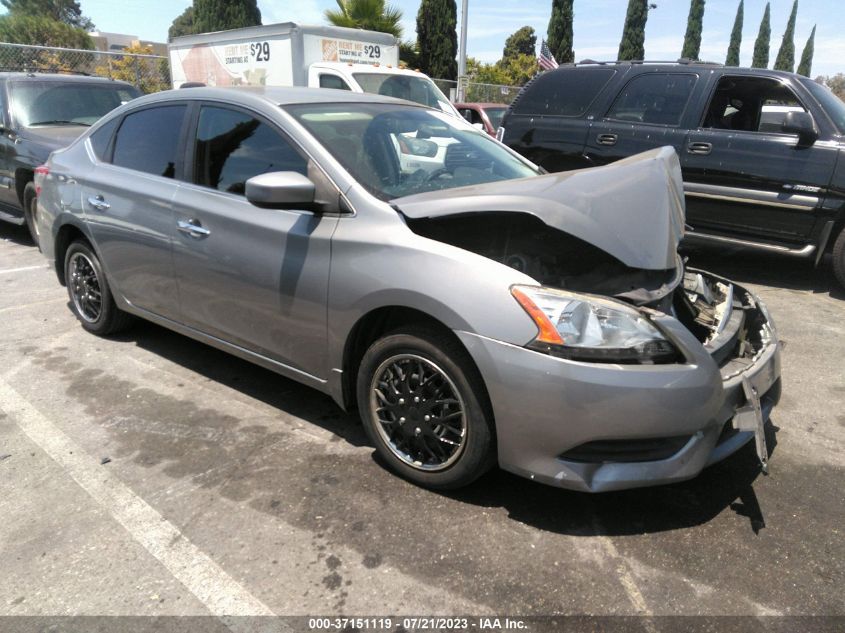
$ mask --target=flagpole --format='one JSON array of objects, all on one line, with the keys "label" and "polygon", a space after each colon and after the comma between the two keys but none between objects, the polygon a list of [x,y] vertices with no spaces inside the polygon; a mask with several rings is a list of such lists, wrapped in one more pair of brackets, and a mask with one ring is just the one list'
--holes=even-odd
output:
[{"label": "flagpole", "polygon": [[458,78],[456,96],[458,102],[462,102],[465,100],[466,70],[466,52],[467,30],[468,0],[462,0],[462,6],[461,27],[459,51],[458,64]]}]

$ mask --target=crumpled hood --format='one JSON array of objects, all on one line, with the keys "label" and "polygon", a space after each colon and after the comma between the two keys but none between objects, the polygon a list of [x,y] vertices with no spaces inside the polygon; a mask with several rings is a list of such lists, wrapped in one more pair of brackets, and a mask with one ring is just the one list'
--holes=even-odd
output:
[{"label": "crumpled hood", "polygon": [[684,234],[685,214],[683,187],[679,160],[674,148],[666,146],[639,154],[606,166],[520,179],[502,181],[413,195],[391,201],[407,218],[418,219],[487,212],[515,212],[532,214],[551,227],[565,232],[598,247],[632,268],[666,270],[675,268],[678,246]]}]

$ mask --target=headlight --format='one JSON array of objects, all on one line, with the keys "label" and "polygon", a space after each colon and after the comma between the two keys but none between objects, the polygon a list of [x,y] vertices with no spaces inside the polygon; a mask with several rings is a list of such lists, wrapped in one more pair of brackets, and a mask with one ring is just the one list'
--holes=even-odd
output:
[{"label": "headlight", "polygon": [[676,347],[638,310],[620,302],[543,287],[529,286],[512,286],[511,293],[539,328],[538,336],[529,344],[529,348],[574,360],[613,363],[666,363],[678,361],[681,357]]}]

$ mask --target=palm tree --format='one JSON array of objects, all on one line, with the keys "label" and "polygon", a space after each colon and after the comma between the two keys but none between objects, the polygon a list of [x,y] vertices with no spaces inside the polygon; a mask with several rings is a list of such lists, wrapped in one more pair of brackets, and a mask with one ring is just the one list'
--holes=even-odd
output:
[{"label": "palm tree", "polygon": [[339,10],[325,10],[325,17],[333,25],[352,28],[358,28],[391,34],[398,38],[402,37],[402,29],[401,24],[402,14],[401,10],[386,4],[386,0],[336,0]]}]

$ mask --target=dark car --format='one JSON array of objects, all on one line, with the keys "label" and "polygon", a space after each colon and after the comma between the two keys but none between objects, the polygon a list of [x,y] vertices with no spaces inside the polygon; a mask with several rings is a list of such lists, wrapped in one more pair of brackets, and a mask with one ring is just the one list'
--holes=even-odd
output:
[{"label": "dark car", "polygon": [[454,106],[462,116],[468,121],[474,125],[479,126],[491,136],[495,136],[503,118],[508,109],[508,105],[497,103],[458,103]]},{"label": "dark car", "polygon": [[845,287],[845,160],[839,158],[845,148],[845,104],[830,91],[816,82],[793,73],[698,63],[588,63],[566,66],[541,74],[524,87],[506,115],[498,138],[548,171],[559,171],[606,164],[660,145],[673,145],[681,158],[689,230],[686,241],[735,245],[774,252],[818,262],[824,253],[832,252],[836,279]]},{"label": "dark car", "polygon": [[36,168],[44,163],[52,151],[67,146],[103,115],[141,94],[133,85],[103,78],[58,74],[0,73],[0,220],[20,225],[26,223],[33,238],[38,243],[37,225],[33,214],[37,213],[36,194],[33,178]]}]

